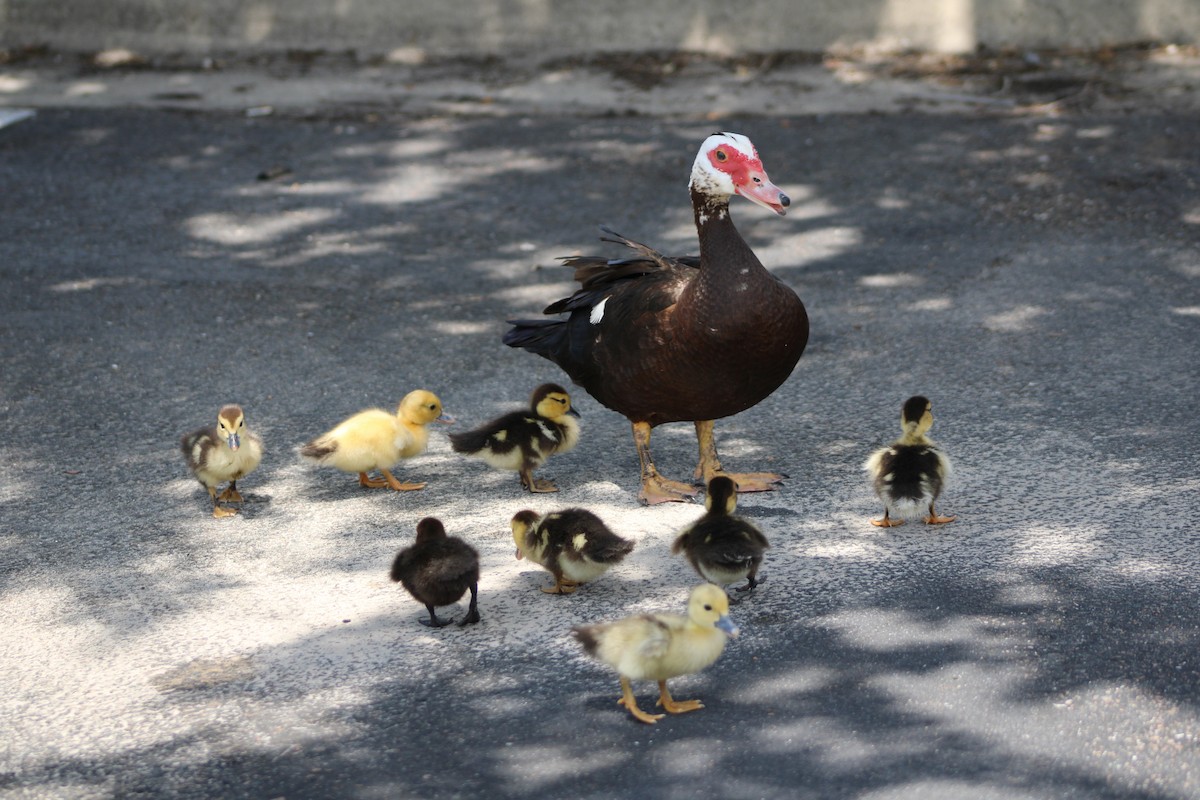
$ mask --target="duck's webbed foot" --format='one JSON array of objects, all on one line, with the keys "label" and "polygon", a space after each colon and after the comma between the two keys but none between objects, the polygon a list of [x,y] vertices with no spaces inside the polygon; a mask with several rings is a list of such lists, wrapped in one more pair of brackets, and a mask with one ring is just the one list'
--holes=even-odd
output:
[{"label": "duck's webbed foot", "polygon": [[704,708],[704,705],[698,700],[677,701],[673,699],[669,692],[665,681],[659,681],[660,697],[656,703],[669,713],[675,714],[686,713]]},{"label": "duck's webbed foot", "polygon": [[738,493],[773,491],[788,476],[781,473],[759,472],[736,473],[723,471],[715,444],[714,421],[695,421],[695,426],[699,450],[699,460],[694,475],[697,482],[705,486],[716,476],[723,475],[734,480]]},{"label": "duck's webbed foot", "polygon": [[424,489],[427,483],[402,482],[396,479],[391,472],[385,469],[379,470],[383,476],[383,484],[396,491],[409,491]]},{"label": "duck's webbed foot", "polygon": [[631,684],[627,678],[621,676],[622,696],[617,702],[620,705],[624,706],[631,714],[635,718],[644,723],[650,724],[654,724],[665,716],[664,714],[650,714],[641,710],[638,706],[635,698],[633,694]]}]

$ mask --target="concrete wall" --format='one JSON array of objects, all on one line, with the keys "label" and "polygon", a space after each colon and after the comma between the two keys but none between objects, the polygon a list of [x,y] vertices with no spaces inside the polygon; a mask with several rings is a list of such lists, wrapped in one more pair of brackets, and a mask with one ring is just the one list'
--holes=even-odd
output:
[{"label": "concrete wall", "polygon": [[777,51],[821,51],[837,45],[868,44],[951,52],[971,50],[978,45],[1036,47],[1090,47],[1146,41],[1193,43],[1200,37],[1200,0],[741,0],[345,0],[0,0],[0,46],[46,44],[57,49],[88,51],[124,46],[146,55],[185,52],[263,51],[296,48],[395,55],[404,58],[444,55],[526,55],[552,57],[600,51],[689,50],[722,53]]}]

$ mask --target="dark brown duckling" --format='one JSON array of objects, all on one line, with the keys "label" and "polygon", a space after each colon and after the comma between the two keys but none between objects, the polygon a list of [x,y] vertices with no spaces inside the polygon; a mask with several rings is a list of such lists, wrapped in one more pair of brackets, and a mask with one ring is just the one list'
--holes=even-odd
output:
[{"label": "dark brown duckling", "polygon": [[553,481],[534,478],[532,473],[553,454],[569,452],[579,440],[578,412],[572,407],[569,393],[558,384],[548,383],[534,389],[528,409],[510,412],[473,430],[449,435],[453,451],[481,458],[492,467],[503,470],[513,470],[519,472],[522,486],[531,492],[558,492]]},{"label": "dark brown duckling", "polygon": [[766,538],[756,526],[734,514],[737,500],[737,486],[729,476],[716,476],[709,481],[705,503],[707,513],[683,530],[672,545],[672,554],[683,552],[690,564],[703,578],[722,587],[746,577],[747,585],[734,589],[739,592],[753,590],[758,584],[757,573],[769,544]]},{"label": "dark brown duckling", "polygon": [[595,580],[613,566],[623,560],[635,547],[635,543],[619,536],[609,529],[597,515],[583,508],[570,508],[540,517],[535,511],[525,510],[517,513],[511,520],[517,560],[526,557],[544,567],[554,575],[555,583],[554,587],[543,587],[541,591],[552,594],[567,594],[575,592],[579,584]]},{"label": "dark brown duckling", "polygon": [[399,552],[393,563],[390,574],[392,580],[399,583],[418,601],[425,605],[429,613],[429,621],[420,620],[421,624],[436,628],[451,624],[454,620],[441,620],[436,616],[435,607],[449,605],[458,601],[469,588],[471,597],[468,613],[459,626],[480,622],[477,604],[478,582],[480,574],[478,552],[460,538],[447,536],[443,525],[437,518],[427,517],[418,522],[415,544]]}]

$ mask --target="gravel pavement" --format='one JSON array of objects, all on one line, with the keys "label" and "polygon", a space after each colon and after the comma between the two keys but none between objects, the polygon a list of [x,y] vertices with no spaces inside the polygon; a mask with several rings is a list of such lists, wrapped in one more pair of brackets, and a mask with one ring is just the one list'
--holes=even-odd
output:
[{"label": "gravel pavement", "polygon": [[[980,93],[979,87],[912,81],[907,101],[810,108],[794,83],[829,79],[823,66],[796,65],[789,96],[762,71],[683,65],[687,82],[644,85],[587,65],[513,79],[444,72],[417,86],[377,79],[372,99],[306,94],[303,70],[270,77],[290,93],[255,95],[240,107],[209,99],[231,88],[230,73],[144,69],[94,76],[35,61],[0,74],[0,105],[37,111],[0,129],[0,712],[0,798],[560,798],[1177,799],[1200,797],[1200,541],[1197,527],[1200,358],[1200,114],[1192,96],[1085,78],[1052,96]],[[678,698],[701,697],[707,708],[643,727],[617,706],[617,677],[581,653],[570,626],[647,610],[680,610],[696,577],[668,545],[700,505],[640,506],[630,426],[579,390],[583,440],[542,469],[563,491],[530,497],[512,476],[452,454],[443,428],[396,476],[429,482],[422,492],[366,491],[351,476],[302,464],[295,448],[357,409],[392,405],[414,387],[437,391],[460,429],[523,403],[535,384],[566,379],[552,363],[500,345],[505,319],[535,314],[573,287],[556,256],[620,251],[597,240],[600,223],[671,252],[695,252],[686,181],[697,146],[716,127],[748,134],[793,205],[783,219],[736,200],[731,213],[762,261],[803,296],[812,321],[812,340],[792,377],[764,403],[716,426],[726,466],[788,473],[780,491],[743,497],[738,508],[771,538],[762,586],[731,611],[743,634],[708,671],[671,683]],[[956,523],[880,530],[867,523],[880,510],[860,469],[868,453],[897,435],[900,403],[917,392],[933,399],[936,437],[958,468],[938,508]],[[506,522],[517,509],[591,508],[638,546],[623,565],[569,598],[541,594],[547,574],[515,558]],[[481,552],[480,625],[431,631],[417,623],[426,612],[387,579],[390,560],[429,514]],[[247,500],[239,517],[213,520],[204,489],[186,473],[176,441],[236,401],[267,447],[261,467],[238,484]],[[691,426],[671,425],[654,434],[659,469],[682,478],[696,463]],[[769,109],[746,102],[714,113],[696,87],[720,97],[741,87],[782,97]],[[101,103],[83,83],[144,88]],[[504,86],[557,86],[555,95],[504,94]]]}]

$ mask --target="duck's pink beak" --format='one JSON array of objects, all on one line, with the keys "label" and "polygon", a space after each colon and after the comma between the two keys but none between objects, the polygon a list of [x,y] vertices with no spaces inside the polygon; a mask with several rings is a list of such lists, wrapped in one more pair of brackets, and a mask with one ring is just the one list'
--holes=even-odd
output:
[{"label": "duck's pink beak", "polygon": [[770,180],[764,171],[751,169],[746,171],[735,184],[737,193],[755,203],[768,209],[781,216],[786,215],[786,209],[790,204],[790,198],[775,185]]}]

